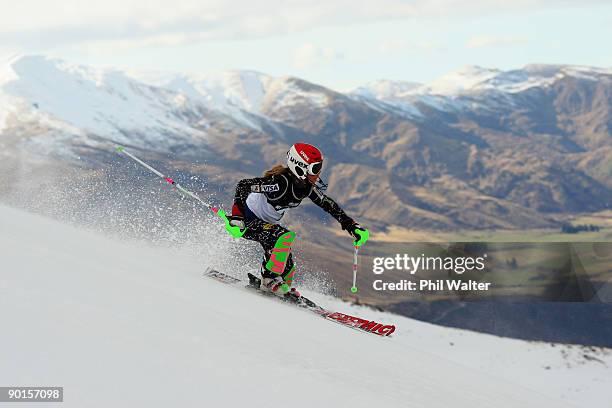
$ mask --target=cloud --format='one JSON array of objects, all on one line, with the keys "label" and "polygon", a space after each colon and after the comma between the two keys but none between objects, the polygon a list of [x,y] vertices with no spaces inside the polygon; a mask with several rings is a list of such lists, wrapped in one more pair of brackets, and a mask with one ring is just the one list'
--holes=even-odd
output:
[{"label": "cloud", "polygon": [[442,46],[429,41],[421,42],[410,42],[399,39],[389,39],[380,43],[377,48],[379,53],[386,55],[395,55],[404,53],[431,52],[441,50]]},{"label": "cloud", "polygon": [[584,0],[580,2],[565,0],[437,0],[379,0],[375,2],[367,0],[263,0],[255,2],[248,0],[235,0],[230,2],[222,0],[124,0],[85,1],[77,0],[24,0],[16,1],[0,0],[0,47],[17,47],[21,49],[52,49],[68,45],[108,43],[125,44],[136,47],[142,44],[174,45],[201,41],[247,39],[264,36],[271,36],[321,27],[338,26],[397,18],[473,15],[510,10],[531,10],[538,7],[564,7],[568,5],[583,7],[596,3],[605,4],[604,0]]},{"label": "cloud", "polygon": [[20,53],[18,49],[9,47],[0,47],[0,61],[4,61],[9,59]]},{"label": "cloud", "polygon": [[330,47],[318,47],[311,43],[305,43],[296,50],[293,56],[293,66],[298,69],[304,69],[316,66],[328,65],[333,60],[341,59],[343,56],[334,49]]},{"label": "cloud", "polygon": [[527,38],[517,37],[506,37],[484,36],[477,36],[469,39],[466,44],[466,48],[474,49],[478,48],[506,46],[519,44],[523,44],[527,42]]}]

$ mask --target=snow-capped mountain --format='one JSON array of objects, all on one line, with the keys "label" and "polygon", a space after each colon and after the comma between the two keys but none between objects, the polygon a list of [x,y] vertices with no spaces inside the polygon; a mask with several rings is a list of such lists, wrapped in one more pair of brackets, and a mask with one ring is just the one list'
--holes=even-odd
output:
[{"label": "snow-capped mountain", "polygon": [[167,145],[167,139],[205,137],[205,132],[191,125],[196,122],[200,127],[205,127],[205,122],[202,118],[202,108],[181,94],[162,88],[156,88],[137,81],[116,70],[85,67],[42,56],[26,56],[12,59],[3,66],[0,81],[0,129],[19,128],[35,122],[43,124],[51,131],[60,132],[88,143],[92,142],[91,135],[123,143],[145,144],[154,141],[161,145]]},{"label": "snow-capped mountain", "polygon": [[375,81],[351,90],[350,94],[390,101],[417,95],[437,95],[453,97],[463,96],[485,91],[516,93],[535,87],[544,88],[563,78],[578,78],[592,81],[609,80],[612,75],[612,69],[565,65],[542,65],[532,64],[519,69],[504,71],[497,69],[490,69],[477,66],[468,66],[445,75],[429,83],[425,84],[397,81]]},{"label": "snow-capped mountain", "polygon": [[[274,77],[254,71],[230,71],[213,74],[195,74],[169,73],[154,75],[147,73],[130,74],[117,70],[86,67],[39,55],[12,57],[0,67],[0,129],[10,125],[12,119],[35,119],[73,133],[88,132],[101,136],[108,136],[125,143],[124,133],[134,131],[162,139],[170,134],[205,138],[208,125],[202,114],[205,109],[207,117],[224,118],[225,124],[261,130],[261,123],[257,118],[273,121],[292,119],[278,113],[290,107],[324,109],[338,93],[291,77]],[[522,69],[506,71],[470,66],[444,76],[428,84],[400,81],[377,80],[348,91],[346,95],[379,111],[407,115],[416,120],[423,117],[423,106],[443,111],[468,110],[475,107],[484,108],[500,107],[500,101],[508,102],[506,107],[515,105],[508,97],[533,89],[548,88],[561,79],[570,78],[592,81],[612,81],[612,70],[577,66],[529,65]]]},{"label": "snow-capped mountain", "polygon": [[256,71],[234,71],[236,70],[206,75],[198,74],[169,73],[155,77],[147,73],[136,73],[136,77],[154,86],[169,89],[183,94],[190,98],[218,107],[224,107],[229,105],[252,112],[260,112],[262,107],[264,98],[271,83],[274,79],[270,76]]},{"label": "snow-capped mountain", "polygon": [[13,56],[0,67],[0,129],[9,129],[31,123],[43,123],[51,130],[56,130],[64,136],[81,137],[83,143],[91,142],[87,135],[139,146],[152,143],[169,148],[173,141],[180,143],[195,139],[206,139],[209,127],[219,126],[226,130],[262,131],[262,121],[274,122],[283,117],[280,113],[283,109],[299,106],[324,107],[328,101],[323,91],[304,89],[300,80],[288,77],[276,78],[253,71],[230,71],[211,75],[168,73],[163,75],[131,74],[118,70],[87,67],[40,55]]},{"label": "snow-capped mountain", "polygon": [[421,87],[420,83],[406,81],[388,80],[381,79],[369,82],[348,91],[349,94],[355,95],[367,98],[373,98],[383,100],[393,100],[401,97]]},{"label": "snow-capped mountain", "polygon": [[392,223],[428,228],[454,228],[460,226],[508,228],[516,226],[550,227],[558,224],[557,215],[608,209],[612,200],[612,175],[607,164],[612,158],[612,70],[576,66],[532,65],[511,72],[470,66],[428,84],[393,81],[375,81],[344,94],[294,77],[275,77],[252,71],[232,71],[210,75],[174,73],[159,75],[132,74],[116,70],[86,67],[43,56],[18,56],[0,65],[0,142],[6,150],[38,152],[91,164],[93,156],[109,152],[118,143],[148,151],[167,154],[187,162],[205,160],[213,166],[202,170],[215,176],[219,169],[259,175],[263,168],[281,161],[289,143],[301,139],[320,145],[327,154],[326,175],[331,181],[330,191],[351,198],[355,211],[385,226]]},{"label": "snow-capped mountain", "polygon": [[346,94],[359,101],[367,104],[374,109],[391,113],[393,112],[406,114],[410,118],[417,118],[422,115],[414,104],[414,100],[411,96],[414,90],[420,88],[422,85],[418,83],[405,81],[393,81],[384,79],[370,82],[350,90]]},{"label": "snow-capped mountain", "polygon": [[274,78],[256,71],[229,71],[221,73],[205,75],[197,74],[167,73],[155,76],[147,73],[137,73],[136,77],[145,82],[156,87],[170,90],[184,96],[190,100],[214,110],[217,110],[232,117],[247,126],[259,129],[257,122],[243,113],[248,112],[255,115],[261,115],[267,90]]},{"label": "snow-capped mountain", "polygon": [[233,70],[218,73],[206,74],[168,74],[155,76],[145,73],[136,74],[138,78],[152,85],[177,92],[212,109],[216,109],[245,121],[244,112],[268,119],[274,119],[267,114],[281,107],[286,107],[302,103],[306,103],[316,107],[322,107],[326,105],[327,99],[319,93],[305,90],[296,85],[297,79],[289,77],[273,77],[256,71],[240,70]]},{"label": "snow-capped mountain", "polygon": [[474,66],[467,66],[459,70],[445,75],[427,84],[420,85],[414,83],[381,80],[366,84],[350,91],[349,94],[358,98],[378,101],[393,105],[402,110],[410,107],[418,112],[418,105],[424,105],[445,111],[468,110],[477,106],[486,109],[492,106],[500,108],[504,103],[514,107],[511,96],[533,89],[547,89],[559,80],[571,78],[592,81],[612,81],[612,69],[608,69],[580,66],[558,65],[539,65],[535,64],[519,69],[505,71]]}]

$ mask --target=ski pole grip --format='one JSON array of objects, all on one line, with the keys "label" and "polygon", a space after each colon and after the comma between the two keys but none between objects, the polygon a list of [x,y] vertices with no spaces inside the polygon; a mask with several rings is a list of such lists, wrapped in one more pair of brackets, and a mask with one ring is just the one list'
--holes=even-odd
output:
[{"label": "ski pole grip", "polygon": [[366,243],[369,238],[369,231],[365,229],[363,230],[355,229],[355,234],[359,236],[359,239],[356,239],[353,243],[355,247],[359,247]]},{"label": "ski pole grip", "polygon": [[231,225],[229,220],[226,215],[224,210],[220,209],[219,208],[216,212],[216,213],[220,218],[224,220],[226,229],[231,236],[235,238],[240,238],[243,236],[247,229],[242,230],[237,226],[233,226]]}]

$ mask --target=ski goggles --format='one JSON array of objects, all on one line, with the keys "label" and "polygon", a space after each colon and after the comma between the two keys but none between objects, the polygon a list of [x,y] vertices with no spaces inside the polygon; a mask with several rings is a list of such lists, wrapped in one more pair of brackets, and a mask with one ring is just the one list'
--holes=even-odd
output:
[{"label": "ski goggles", "polygon": [[[309,164],[306,168],[308,176],[309,175],[318,175],[321,171],[323,162],[321,161],[322,162],[317,162]],[[296,166],[295,169],[296,173],[301,177],[305,173],[303,168],[299,166]]]}]

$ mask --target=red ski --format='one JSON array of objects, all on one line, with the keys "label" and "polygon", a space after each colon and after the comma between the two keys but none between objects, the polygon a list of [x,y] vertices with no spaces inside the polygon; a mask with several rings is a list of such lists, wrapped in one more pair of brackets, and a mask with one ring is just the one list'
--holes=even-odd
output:
[{"label": "red ski", "polygon": [[337,312],[327,310],[317,305],[307,298],[303,296],[297,301],[290,298],[286,299],[270,293],[260,291],[259,288],[260,279],[251,274],[248,274],[249,280],[248,284],[239,279],[218,271],[208,267],[204,273],[205,277],[211,278],[223,283],[238,286],[243,286],[262,295],[269,296],[282,301],[286,301],[293,304],[298,307],[309,311],[328,320],[359,331],[370,333],[385,337],[390,336],[395,330],[395,326],[365,319]]}]

